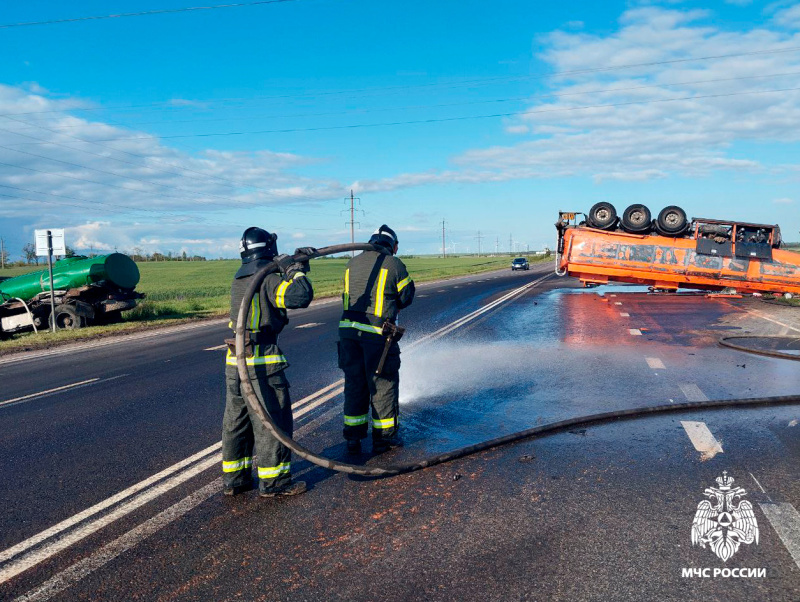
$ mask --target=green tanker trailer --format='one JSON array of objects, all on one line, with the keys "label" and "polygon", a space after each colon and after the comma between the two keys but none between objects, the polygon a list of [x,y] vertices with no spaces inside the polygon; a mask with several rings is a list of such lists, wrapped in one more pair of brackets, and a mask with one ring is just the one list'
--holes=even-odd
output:
[{"label": "green tanker trailer", "polygon": [[[120,319],[121,312],[133,308],[144,295],[134,290],[139,281],[139,271],[134,261],[119,252],[91,258],[81,257],[64,258],[53,265],[53,284],[55,299],[55,323],[58,328],[67,329],[79,328],[89,324],[109,323]],[[48,271],[44,270],[0,281],[0,336],[37,328],[48,328],[51,322],[50,285]]]}]

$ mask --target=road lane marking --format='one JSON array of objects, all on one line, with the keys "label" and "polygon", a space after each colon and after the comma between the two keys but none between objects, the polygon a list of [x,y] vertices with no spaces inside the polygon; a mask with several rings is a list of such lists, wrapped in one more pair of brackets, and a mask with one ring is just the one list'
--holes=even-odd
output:
[{"label": "road lane marking", "polygon": [[[105,515],[96,519],[37,550],[18,558],[0,569],[0,584],[50,557],[129,513],[217,463],[221,462],[221,454],[217,453],[202,462],[154,486]],[[217,450],[221,449],[221,441],[116,495],[0,553],[0,563],[12,558],[124,499]],[[442,337],[497,306],[522,294],[534,286],[552,276],[548,275],[515,289],[491,303],[407,345],[408,351],[437,338]],[[294,415],[298,418],[343,392],[343,378],[293,404],[293,410],[309,403]],[[44,555],[46,551],[52,552]]]},{"label": "road lane marking", "polygon": [[629,329],[629,331],[630,335],[637,336],[641,336],[642,334],[641,330],[633,328],[634,329]]},{"label": "road lane marking", "polygon": [[308,323],[296,326],[295,329],[299,329],[312,328],[314,327],[323,325],[325,323],[321,323],[312,322]]},{"label": "road lane marking", "polygon": [[292,404],[293,411],[310,402],[322,395],[323,395],[332,389],[342,386],[344,382],[344,379],[340,379],[333,383],[332,383]]},{"label": "road lane marking", "polygon": [[757,485],[762,492],[762,493],[767,494],[766,490],[763,487],[753,474],[754,473],[749,473],[751,477]]},{"label": "road lane marking", "polygon": [[59,387],[31,394],[0,402],[0,407],[14,405],[48,396],[64,391],[68,391],[118,379],[129,375],[124,374],[102,379],[98,377]]},{"label": "road lane marking", "polygon": [[222,344],[204,349],[204,351],[215,351],[225,349],[229,346],[226,344]]},{"label": "road lane marking", "polygon": [[740,309],[745,312],[751,314],[768,321],[781,326],[800,333],[800,328],[789,325],[767,316],[755,310],[745,309],[738,307],[728,303],[731,307],[735,307],[736,309]]},{"label": "road lane marking", "polygon": [[218,466],[222,457],[221,453],[217,453],[186,470],[151,488],[118,507],[109,513],[85,524],[62,537],[32,551],[9,563],[0,570],[0,584],[46,560],[77,542],[91,535],[120,518],[125,516],[159,496],[206,470],[214,466]]},{"label": "road lane marking", "polygon": [[623,317],[630,317],[630,314],[626,312],[620,312],[620,316]]},{"label": "road lane marking", "polygon": [[614,302],[615,305],[620,306],[623,304],[620,302]]},{"label": "road lane marking", "polygon": [[708,401],[709,399],[697,385],[693,383],[681,383],[679,387],[688,401],[697,402]]},{"label": "road lane marking", "polygon": [[664,365],[663,361],[658,358],[646,357],[646,361],[648,365],[652,369],[665,369],[665,365]]},{"label": "road lane marking", "polygon": [[444,289],[439,290],[435,291],[438,293],[443,293],[447,291]]},{"label": "road lane marking", "polygon": [[781,540],[793,559],[796,565],[800,568],[800,514],[794,506],[788,503],[759,503],[760,508],[769,521],[773,528],[778,534]]},{"label": "road lane marking", "polygon": [[701,460],[708,460],[720,453],[724,453],[721,445],[708,428],[704,422],[685,421],[681,421],[681,424],[685,430],[690,440],[697,451],[701,452]]},{"label": "road lane marking", "polygon": [[142,481],[87,509],[49,528],[44,531],[5,550],[0,553],[0,564],[5,562],[46,540],[72,527],[90,517],[110,507],[191,464],[204,457],[221,449],[222,443],[218,442]]},{"label": "road lane marking", "polygon": [[328,394],[323,397],[304,407],[298,411],[294,413],[294,418],[297,419],[307,413],[318,407],[327,401],[336,397],[345,391],[343,386],[335,389]]},{"label": "road lane marking", "polygon": [[170,507],[99,549],[94,553],[53,576],[38,587],[17,598],[18,602],[46,601],[58,594],[157,532],[164,527],[182,516],[219,492],[222,486],[222,479],[218,478],[207,485],[199,489]]}]

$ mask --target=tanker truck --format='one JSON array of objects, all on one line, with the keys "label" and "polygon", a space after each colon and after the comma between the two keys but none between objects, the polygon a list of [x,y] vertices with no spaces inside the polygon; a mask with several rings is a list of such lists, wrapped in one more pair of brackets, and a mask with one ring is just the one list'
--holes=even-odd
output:
[{"label": "tanker truck", "polygon": [[74,329],[93,324],[105,324],[120,320],[122,311],[132,309],[145,295],[134,290],[139,281],[140,276],[138,268],[134,261],[124,254],[114,253],[90,258],[80,256],[64,258],[53,265],[53,282],[55,301],[55,313],[51,312],[49,271],[44,270],[0,281],[0,338],[31,329],[49,328],[54,321],[58,329]]},{"label": "tanker truck", "polygon": [[613,282],[644,284],[657,291],[676,291],[683,288],[744,293],[769,293],[790,296],[800,295],[800,253],[784,249],[779,225],[701,218],[688,219],[681,207],[668,206],[653,220],[649,208],[640,204],[630,205],[619,219],[613,204],[602,202],[593,206],[587,214],[576,212],[560,212],[556,226],[558,233],[556,272],[559,276],[571,275],[588,286]]}]

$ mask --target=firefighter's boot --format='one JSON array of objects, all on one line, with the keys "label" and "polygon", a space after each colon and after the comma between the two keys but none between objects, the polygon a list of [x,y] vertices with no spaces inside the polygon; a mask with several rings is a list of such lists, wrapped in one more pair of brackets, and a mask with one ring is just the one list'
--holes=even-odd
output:
[{"label": "firefighter's boot", "polygon": [[259,493],[260,497],[270,498],[280,496],[292,496],[301,494],[307,492],[307,487],[305,481],[294,481],[282,487],[273,489],[261,490]]}]

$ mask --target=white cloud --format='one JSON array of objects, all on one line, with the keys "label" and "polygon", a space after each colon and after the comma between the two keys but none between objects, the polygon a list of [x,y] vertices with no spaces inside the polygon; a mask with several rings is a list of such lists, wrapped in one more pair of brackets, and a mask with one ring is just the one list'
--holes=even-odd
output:
[{"label": "white cloud", "polygon": [[[712,25],[709,11],[668,9],[641,5],[622,14],[618,31],[598,36],[584,32],[556,31],[540,37],[541,56],[556,73],[570,73],[550,79],[553,96],[532,103],[526,113],[503,124],[504,131],[523,137],[515,144],[467,150],[451,160],[456,169],[390,176],[384,180],[359,183],[370,191],[421,185],[531,178],[587,176],[598,182],[609,180],[639,181],[676,176],[701,177],[720,171],[760,173],[786,171],[792,168],[731,151],[735,144],[749,141],[793,143],[800,141],[800,90],[795,90],[800,64],[800,52],[762,52],[800,47],[800,36],[766,24],[737,32]],[[776,14],[776,19],[787,20],[800,5]],[[718,57],[710,60],[685,60],[695,57]]]},{"label": "white cloud", "polygon": [[786,205],[793,204],[794,200],[793,199],[784,197],[784,198],[773,199],[773,203],[776,204],[781,204]]},{"label": "white cloud", "polygon": [[[320,162],[315,158],[268,150],[249,152],[206,150],[191,154],[162,144],[159,139],[103,122],[77,117],[68,111],[92,106],[78,98],[55,98],[35,83],[19,87],[0,85],[0,218],[27,220],[31,228],[56,224],[76,230],[69,244],[79,249],[105,250],[157,245],[146,241],[157,238],[174,249],[180,248],[179,239],[194,247],[218,248],[217,235],[242,228],[225,222],[238,212],[248,221],[267,213],[271,228],[277,229],[295,216],[313,215],[321,200],[341,198],[344,194],[342,184],[332,179],[298,176],[296,169]],[[165,238],[151,235],[166,230],[176,235]],[[116,226],[124,224],[135,232],[130,236]]]},{"label": "white cloud", "polygon": [[797,30],[800,29],[800,4],[784,9],[780,10],[773,15],[773,20],[779,25],[789,29],[793,29]]}]

